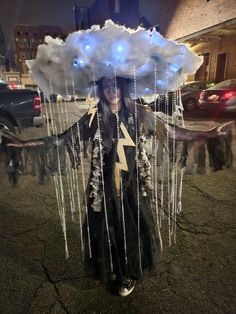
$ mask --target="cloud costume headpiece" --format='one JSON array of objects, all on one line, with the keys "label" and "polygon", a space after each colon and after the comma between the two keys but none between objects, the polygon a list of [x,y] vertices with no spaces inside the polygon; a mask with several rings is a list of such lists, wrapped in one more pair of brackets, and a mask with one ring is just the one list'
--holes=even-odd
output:
[{"label": "cloud costume headpiece", "polygon": [[[39,46],[36,59],[28,62],[33,78],[42,90],[48,95],[52,93],[64,95],[76,93],[77,95],[84,96],[88,94],[89,88],[92,81],[96,81],[105,76],[119,76],[131,79],[130,83],[137,79],[135,86],[135,92],[137,96],[149,95],[154,93],[175,90],[186,80],[188,74],[193,73],[198,69],[202,62],[202,58],[198,56],[193,52],[184,44],[178,44],[174,41],[165,39],[156,29],[149,30],[139,27],[135,30],[118,25],[109,20],[107,20],[102,28],[96,24],[87,30],[82,30],[69,34],[65,41],[46,36],[45,41],[46,43]],[[130,84],[130,90],[132,94],[134,89],[132,84]]]}]

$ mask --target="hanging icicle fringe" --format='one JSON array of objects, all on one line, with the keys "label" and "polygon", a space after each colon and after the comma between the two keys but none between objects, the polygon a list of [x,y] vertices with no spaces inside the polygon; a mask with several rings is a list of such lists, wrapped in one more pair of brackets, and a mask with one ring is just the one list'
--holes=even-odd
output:
[{"label": "hanging icicle fringe", "polygon": [[[143,197],[147,197],[153,190],[153,209],[155,213],[159,240],[161,249],[163,249],[162,230],[163,220],[165,216],[168,222],[169,236],[169,245],[176,240],[176,216],[182,209],[181,199],[182,195],[183,177],[184,172],[189,173],[204,173],[210,169],[214,171],[227,167],[231,167],[233,158],[231,148],[233,123],[226,123],[215,127],[207,131],[200,131],[178,127],[178,120],[174,121],[171,117],[145,109],[136,103],[137,109],[136,118],[143,127],[143,134],[137,138],[138,193]],[[78,174],[71,172],[81,166],[81,159],[83,158],[82,139],[87,140],[81,122],[75,124],[59,135],[54,135],[31,141],[23,141],[6,130],[1,131],[2,141],[6,146],[7,160],[6,169],[11,183],[16,184],[19,178],[29,167],[31,158],[34,172],[38,176],[39,183],[43,183],[50,175],[54,175],[54,181],[59,214],[65,238],[66,257],[70,256],[68,252],[66,232],[66,208],[62,176],[68,174],[68,178],[75,177],[74,182],[68,183],[68,189],[74,189],[74,196],[77,200],[72,201],[73,195],[70,193],[71,208],[79,208],[80,220],[80,231],[82,252],[84,251],[81,200],[79,193]],[[94,139],[91,179],[89,183],[92,187],[89,197],[84,191],[85,196],[93,199],[91,206],[96,213],[104,210],[104,181],[101,170],[103,162],[104,149],[101,142],[101,136]],[[126,239],[126,225],[125,212],[122,214],[124,239]],[[113,270],[112,254],[110,250],[110,266]],[[107,231],[109,234],[109,221],[107,215]],[[121,194],[121,208],[125,211]],[[127,102],[127,107],[131,108],[132,102]],[[149,134],[145,135],[145,129],[149,129]],[[53,120],[50,111],[49,107],[49,117]],[[124,187],[121,180],[121,192]],[[125,253],[126,262],[128,262],[127,253]],[[124,247],[126,251],[126,241],[124,241]],[[153,164],[154,172],[150,171]],[[90,122],[90,117],[85,118]],[[156,134],[162,135],[156,138]],[[131,112],[135,112],[132,107]],[[27,154],[27,158],[22,157]],[[91,246],[89,250],[91,256]],[[86,198],[83,203],[86,204]]]},{"label": "hanging icicle fringe", "polygon": [[[51,128],[47,127],[48,137],[30,141],[22,141],[8,131],[1,131],[7,157],[6,168],[10,181],[15,185],[32,160],[32,173],[37,175],[39,183],[44,183],[45,179],[53,174],[59,214],[65,238],[66,256],[68,256],[66,233],[66,216],[65,187],[68,191],[70,212],[73,220],[77,206],[79,210],[81,242],[82,251],[84,251],[81,201],[85,208],[87,235],[90,258],[91,252],[88,203],[95,213],[104,213],[111,271],[113,267],[110,229],[111,223],[107,205],[107,199],[104,175],[104,158],[107,148],[104,139],[104,127],[103,114],[99,105],[104,105],[104,101],[90,108],[78,122],[71,126],[67,108],[67,100],[71,95],[76,99],[77,95],[87,96],[93,82],[92,89],[97,99],[97,86],[105,76],[114,79],[114,88],[117,100],[119,84],[122,80],[124,106],[129,112],[127,127],[133,133],[133,141],[119,114],[118,102],[116,105],[116,136],[110,140],[117,150],[118,155],[115,165],[116,196],[120,202],[124,251],[125,260],[128,264],[127,243],[126,212],[124,195],[126,183],[123,179],[123,173],[128,170],[125,146],[134,146],[137,208],[137,236],[140,272],[142,272],[141,223],[142,207],[141,200],[152,194],[153,208],[161,250],[163,246],[161,230],[165,217],[168,223],[169,245],[176,240],[176,215],[183,209],[181,204],[183,173],[204,173],[210,169],[214,171],[232,166],[232,123],[226,123],[207,130],[185,129],[183,118],[183,109],[180,90],[175,91],[186,78],[188,73],[195,72],[203,60],[185,46],[163,38],[155,29],[148,31],[140,27],[134,30],[117,25],[107,20],[103,28],[95,26],[88,30],[74,33],[68,36],[65,43],[58,39],[46,38],[46,45],[39,46],[36,60],[30,61],[29,65],[33,76],[47,96],[59,93],[65,97],[62,101],[57,101],[53,107],[50,99],[46,111],[47,120],[51,119]],[[90,138],[93,142],[91,173],[87,194],[83,161],[85,144]],[[139,96],[146,97],[154,95],[154,111],[136,102]],[[78,171],[79,166],[81,170],[84,199],[80,197]],[[160,92],[165,93],[163,114],[161,113]],[[59,125],[55,124],[54,117],[56,107],[59,114]],[[139,49],[145,42],[145,49],[141,56]],[[66,175],[66,185],[62,178]]]}]

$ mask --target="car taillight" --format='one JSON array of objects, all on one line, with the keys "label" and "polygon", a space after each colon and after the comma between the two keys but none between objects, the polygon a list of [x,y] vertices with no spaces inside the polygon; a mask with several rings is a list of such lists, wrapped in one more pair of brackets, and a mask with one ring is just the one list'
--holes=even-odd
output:
[{"label": "car taillight", "polygon": [[222,100],[228,100],[234,96],[236,96],[236,92],[234,91],[228,91],[230,92],[226,92],[219,98]]},{"label": "car taillight", "polygon": [[17,85],[13,83],[11,84],[9,84],[10,89],[14,90],[17,89]]},{"label": "car taillight", "polygon": [[33,110],[36,111],[41,110],[41,100],[40,96],[35,96],[33,100]]},{"label": "car taillight", "polygon": [[203,90],[200,94],[200,99],[204,99],[205,92]]}]

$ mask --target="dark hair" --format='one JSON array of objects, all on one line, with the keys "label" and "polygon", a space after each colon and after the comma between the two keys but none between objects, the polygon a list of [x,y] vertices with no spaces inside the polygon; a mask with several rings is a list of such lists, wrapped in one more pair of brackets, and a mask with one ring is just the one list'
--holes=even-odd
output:
[{"label": "dark hair", "polygon": [[[103,90],[102,82],[104,78],[104,77],[97,81],[99,99],[100,99],[98,106],[98,110],[102,117],[103,124],[102,127],[103,138],[104,142],[105,148],[110,149],[112,145],[112,141],[114,130],[116,126],[117,120],[115,115],[111,110],[109,104],[106,99]],[[126,109],[125,100],[124,102],[124,97],[128,97],[128,95],[127,80],[121,77],[116,77],[115,80],[121,91],[121,110]]]}]

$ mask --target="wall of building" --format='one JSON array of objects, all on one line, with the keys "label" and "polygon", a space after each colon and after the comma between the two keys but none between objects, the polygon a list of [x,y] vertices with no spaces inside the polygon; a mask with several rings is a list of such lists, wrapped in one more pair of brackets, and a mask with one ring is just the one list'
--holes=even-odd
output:
[{"label": "wall of building", "polygon": [[158,19],[160,26],[160,31],[168,38],[177,39],[182,37],[199,31],[209,27],[226,21],[236,17],[236,0],[170,0],[160,1],[158,15]]},{"label": "wall of building", "polygon": [[217,64],[217,60],[218,54],[226,53],[227,56],[226,61],[226,69],[224,75],[224,79],[236,78],[236,36],[224,36],[218,41],[212,41],[205,45],[204,45],[198,49],[194,49],[197,54],[202,54],[209,53],[210,55],[210,60],[209,69],[208,80],[213,82],[215,81]]}]

